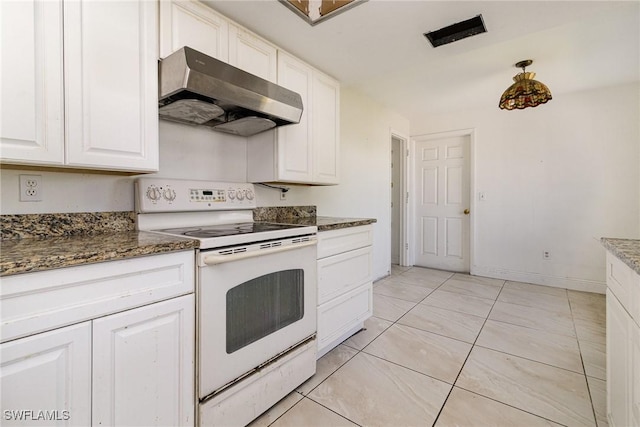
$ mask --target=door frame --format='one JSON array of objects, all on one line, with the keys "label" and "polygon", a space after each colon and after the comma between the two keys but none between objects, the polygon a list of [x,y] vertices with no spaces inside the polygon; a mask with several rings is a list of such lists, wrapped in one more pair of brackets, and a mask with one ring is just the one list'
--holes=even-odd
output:
[{"label": "door frame", "polygon": [[[400,160],[400,192],[403,202],[399,207],[399,231],[400,235],[399,250],[399,264],[402,266],[409,266],[409,256],[410,246],[408,242],[408,237],[409,233],[408,228],[409,223],[408,220],[410,210],[408,204],[409,194],[409,181],[408,183],[410,153],[409,149],[410,141],[410,137],[402,133],[390,128],[389,137],[389,144],[387,152],[389,157],[389,166],[392,161],[391,154],[392,146],[394,138],[400,141],[400,147],[401,151]],[[391,219],[393,215],[391,204],[389,202],[390,226],[389,253],[391,256]],[[392,171],[390,166],[389,169],[389,182],[392,182]],[[390,201],[392,196],[390,186],[389,191]],[[391,272],[391,262],[390,260],[389,270]]]},{"label": "door frame", "polygon": [[[470,193],[469,208],[471,210],[469,237],[469,264],[470,274],[475,275],[475,232],[476,214],[475,159],[476,128],[463,129],[424,134],[412,135],[410,140],[409,165],[413,165],[415,162],[417,140],[423,141],[463,136],[469,136],[469,189]],[[406,220],[409,226],[407,226],[408,258],[409,265],[415,265],[415,233],[416,205],[417,193],[416,195],[417,184],[411,170],[406,172],[411,172],[409,176],[409,199]]]}]

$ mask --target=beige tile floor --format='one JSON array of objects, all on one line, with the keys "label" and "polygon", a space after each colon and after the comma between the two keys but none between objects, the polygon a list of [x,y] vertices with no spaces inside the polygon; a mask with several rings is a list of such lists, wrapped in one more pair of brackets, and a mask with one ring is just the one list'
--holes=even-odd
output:
[{"label": "beige tile floor", "polygon": [[374,283],[374,316],[365,323],[364,329],[318,360],[317,374],[251,424],[253,426],[515,426],[606,426],[605,377],[605,296],[601,295],[426,269],[393,267],[391,276]]}]

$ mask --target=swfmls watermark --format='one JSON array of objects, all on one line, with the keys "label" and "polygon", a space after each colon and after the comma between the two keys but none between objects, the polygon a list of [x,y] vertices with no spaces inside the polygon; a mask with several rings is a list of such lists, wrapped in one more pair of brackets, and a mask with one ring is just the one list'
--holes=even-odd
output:
[{"label": "swfmls watermark", "polygon": [[21,409],[19,410],[3,410],[3,419],[6,421],[66,421],[70,419],[71,415],[69,410],[27,410]]}]

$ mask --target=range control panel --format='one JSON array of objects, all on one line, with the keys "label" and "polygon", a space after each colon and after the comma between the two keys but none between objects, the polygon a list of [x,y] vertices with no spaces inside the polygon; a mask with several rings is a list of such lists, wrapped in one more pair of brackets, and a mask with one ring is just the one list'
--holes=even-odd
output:
[{"label": "range control panel", "polygon": [[136,211],[140,213],[160,212],[195,211],[205,211],[251,209],[256,208],[254,185],[249,183],[237,183],[206,181],[182,180],[155,178],[138,178],[135,183],[135,191]]}]

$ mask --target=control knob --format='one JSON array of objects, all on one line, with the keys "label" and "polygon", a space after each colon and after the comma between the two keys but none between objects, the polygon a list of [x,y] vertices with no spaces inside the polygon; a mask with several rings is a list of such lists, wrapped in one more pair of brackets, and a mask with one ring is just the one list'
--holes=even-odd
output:
[{"label": "control knob", "polygon": [[254,199],[254,195],[253,191],[249,189],[249,190],[246,191],[246,196],[247,200],[252,200]]},{"label": "control knob", "polygon": [[235,199],[236,195],[236,191],[232,189],[229,189],[228,192],[228,198],[231,200]]},{"label": "control knob", "polygon": [[175,190],[174,190],[171,188],[166,188],[163,193],[163,197],[168,201],[170,201],[170,202],[175,200],[177,195],[176,194]]},{"label": "control knob", "polygon": [[146,194],[148,198],[154,202],[159,200],[162,196],[161,190],[154,186],[149,186],[147,189]]},{"label": "control knob", "polygon": [[244,191],[240,190],[237,190],[237,196],[236,194],[237,200],[241,201],[244,200],[245,196],[245,195]]}]

